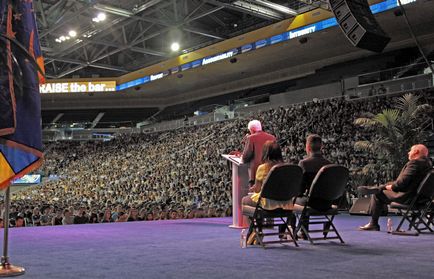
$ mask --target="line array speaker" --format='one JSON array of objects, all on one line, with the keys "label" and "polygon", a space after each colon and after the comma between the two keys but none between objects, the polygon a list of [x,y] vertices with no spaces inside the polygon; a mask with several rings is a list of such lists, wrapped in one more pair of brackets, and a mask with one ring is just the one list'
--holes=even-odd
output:
[{"label": "line array speaker", "polygon": [[341,29],[352,44],[357,47],[377,52],[382,52],[385,47],[389,43],[390,39],[378,23],[371,11],[367,0],[329,0],[329,3],[332,10]]}]

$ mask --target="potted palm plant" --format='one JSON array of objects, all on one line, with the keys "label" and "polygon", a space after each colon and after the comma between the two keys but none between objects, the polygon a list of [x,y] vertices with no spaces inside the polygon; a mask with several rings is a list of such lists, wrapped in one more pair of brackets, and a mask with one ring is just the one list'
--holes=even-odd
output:
[{"label": "potted palm plant", "polygon": [[391,180],[397,176],[407,160],[407,153],[413,144],[425,142],[432,132],[432,108],[429,104],[421,102],[423,97],[409,93],[396,98],[393,103],[391,108],[385,109],[381,112],[375,115],[371,114],[365,117],[358,118],[354,121],[355,125],[359,126],[374,134],[370,140],[357,141],[355,144],[355,149],[361,151],[366,152],[377,160],[365,165],[361,173],[371,178],[379,177],[383,179]]}]

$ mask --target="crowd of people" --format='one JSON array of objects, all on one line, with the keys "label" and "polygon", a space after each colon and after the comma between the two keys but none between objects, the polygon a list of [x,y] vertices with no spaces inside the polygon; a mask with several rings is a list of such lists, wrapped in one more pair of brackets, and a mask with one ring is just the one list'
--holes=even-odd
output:
[{"label": "crowd of people", "polygon": [[[231,216],[231,171],[221,155],[243,148],[241,141],[246,132],[249,117],[163,132],[148,134],[119,134],[112,141],[102,142],[59,141],[46,145],[45,163],[40,172],[49,179],[41,185],[33,186],[15,193],[12,198],[11,221],[13,226],[32,226],[153,220]],[[306,136],[313,133],[321,135],[324,142],[323,153],[331,162],[344,165],[354,172],[375,158],[354,149],[354,143],[359,140],[371,138],[369,132],[354,125],[354,120],[368,113],[377,113],[390,106],[391,97],[376,97],[355,101],[348,101],[341,98],[312,102],[273,109],[251,116],[263,122],[263,129],[276,137],[282,149],[284,161],[296,163],[304,157]]]}]

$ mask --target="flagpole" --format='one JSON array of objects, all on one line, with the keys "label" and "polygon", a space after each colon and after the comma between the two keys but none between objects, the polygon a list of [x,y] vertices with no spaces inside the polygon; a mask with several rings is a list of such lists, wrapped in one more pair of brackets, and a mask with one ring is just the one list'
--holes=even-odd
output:
[{"label": "flagpole", "polygon": [[4,227],[3,253],[1,260],[0,271],[0,277],[6,277],[23,275],[25,273],[25,269],[22,267],[12,265],[9,263],[8,248],[8,243],[9,223],[10,201],[10,184],[6,189],[4,194],[4,198],[5,208],[3,219]]}]

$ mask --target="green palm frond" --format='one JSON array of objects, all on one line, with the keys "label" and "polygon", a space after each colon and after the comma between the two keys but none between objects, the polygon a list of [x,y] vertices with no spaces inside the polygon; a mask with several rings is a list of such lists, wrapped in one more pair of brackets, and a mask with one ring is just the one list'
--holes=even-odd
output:
[{"label": "green palm frond", "polygon": [[391,127],[395,126],[400,115],[400,111],[396,109],[386,109],[382,111],[383,112],[378,114],[371,120],[373,120],[385,128]]},{"label": "green palm frond", "polygon": [[432,115],[433,107],[428,104],[419,104],[421,97],[411,94],[407,94],[398,98],[391,109],[386,109],[376,115],[357,118],[354,122],[355,125],[371,128],[374,134],[369,140],[357,141],[354,145],[355,149],[372,155],[376,158],[375,163],[371,163],[365,166],[364,171],[358,173],[363,176],[371,177],[380,171],[389,179],[396,178],[400,170],[407,160],[407,153],[411,146],[424,141],[429,133],[424,132],[428,123],[432,123]]},{"label": "green palm frond", "polygon": [[394,107],[404,112],[405,111],[409,113],[410,115],[415,110],[418,104],[420,97],[420,96],[409,93],[402,96],[403,97],[398,97],[396,100],[395,106]]},{"label": "green palm frond", "polygon": [[413,111],[411,116],[414,118],[418,117],[418,116],[423,114],[430,115],[433,111],[433,107],[431,105],[427,104],[421,104],[423,105],[418,105],[414,111]]},{"label": "green palm frond", "polygon": [[363,127],[373,127],[377,125],[378,125],[378,123],[372,119],[370,118],[361,117],[354,120],[354,124]]},{"label": "green palm frond", "polygon": [[374,144],[372,142],[368,141],[357,141],[356,143],[355,141],[354,147],[356,150],[363,151],[373,152],[374,150]]}]

